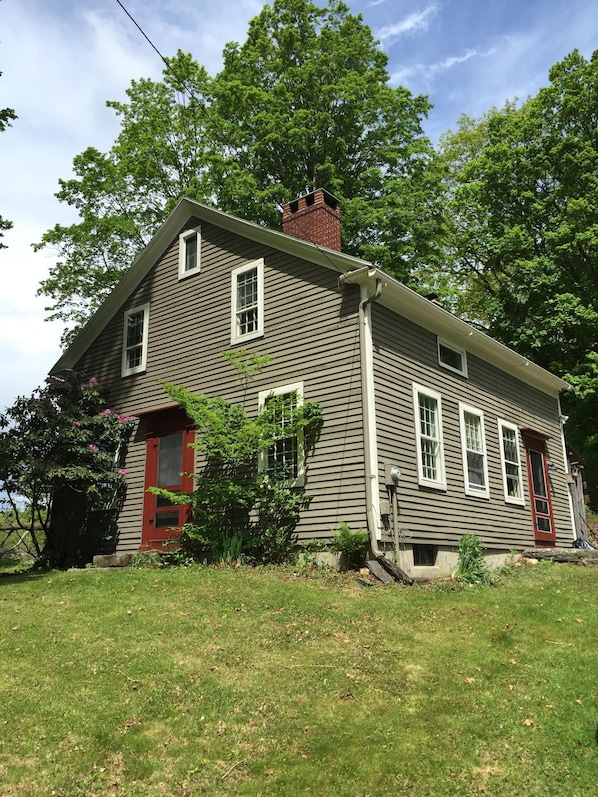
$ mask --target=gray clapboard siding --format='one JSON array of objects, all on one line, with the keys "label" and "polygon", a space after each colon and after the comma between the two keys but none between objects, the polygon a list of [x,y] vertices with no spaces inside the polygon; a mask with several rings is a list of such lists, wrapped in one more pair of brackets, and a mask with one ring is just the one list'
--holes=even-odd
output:
[{"label": "gray clapboard siding", "polygon": [[[472,355],[468,355],[468,378],[447,371],[438,364],[436,336],[378,305],[374,305],[373,316],[375,363],[377,428],[380,463],[395,462],[403,473],[399,484],[400,526],[410,541],[456,544],[462,533],[473,532],[479,535],[487,547],[503,548],[533,546],[534,540],[524,450],[520,439],[520,454],[526,507],[521,507],[504,503],[497,418],[521,426],[528,426],[551,436],[547,444],[548,455],[557,467],[551,474],[557,544],[570,545],[571,535],[567,485],[564,471],[557,400]],[[418,486],[415,425],[412,391],[413,382],[441,393],[443,434],[447,491],[429,490]],[[490,492],[490,499],[465,495],[458,407],[460,401],[484,413]]]},{"label": "gray clapboard siding", "polygon": [[[207,224],[202,224],[201,272],[179,281],[178,276],[178,237],[167,250],[77,364],[77,368],[107,384],[112,405],[125,414],[143,413],[172,405],[161,384],[166,381],[200,392],[240,403],[243,399],[243,385],[232,367],[220,355],[230,348],[231,270],[248,262],[264,257],[264,337],[244,344],[246,351],[271,354],[272,360],[247,389],[246,407],[249,412],[258,412],[258,391],[303,381],[305,400],[319,402],[325,419],[321,436],[307,462],[306,494],[314,496],[308,509],[303,512],[298,528],[299,539],[328,537],[342,519],[356,528],[366,526],[363,474],[363,443],[357,310],[359,297],[356,287],[339,291],[335,272],[245,240]],[[127,454],[127,500],[120,518],[119,550],[135,550],[140,542],[144,484],[145,436],[143,419]],[[150,302],[147,366],[146,372],[121,378],[122,329],[125,310]],[[197,224],[192,219],[185,229]]]}]

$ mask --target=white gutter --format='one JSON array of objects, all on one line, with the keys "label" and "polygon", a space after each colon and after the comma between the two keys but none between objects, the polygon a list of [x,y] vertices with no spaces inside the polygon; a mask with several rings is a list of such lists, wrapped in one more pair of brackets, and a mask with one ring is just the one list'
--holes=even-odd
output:
[{"label": "white gutter", "polygon": [[364,457],[366,504],[366,512],[372,552],[375,557],[383,555],[378,544],[381,539],[378,461],[375,400],[373,346],[371,311],[371,304],[378,299],[382,291],[382,280],[377,278],[374,293],[368,292],[369,279],[360,285],[360,297],[359,314],[362,403],[364,439]]}]

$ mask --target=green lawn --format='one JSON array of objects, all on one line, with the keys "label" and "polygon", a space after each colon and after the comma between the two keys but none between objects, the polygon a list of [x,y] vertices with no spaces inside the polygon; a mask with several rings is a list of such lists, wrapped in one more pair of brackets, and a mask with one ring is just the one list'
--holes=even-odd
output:
[{"label": "green lawn", "polygon": [[113,795],[202,795],[379,797],[386,795],[547,795],[589,795],[598,793],[597,695],[598,655],[598,569],[558,565],[540,565],[512,572],[497,588],[360,586],[354,575],[295,575],[291,570],[200,568],[16,575],[0,578],[0,796]]}]

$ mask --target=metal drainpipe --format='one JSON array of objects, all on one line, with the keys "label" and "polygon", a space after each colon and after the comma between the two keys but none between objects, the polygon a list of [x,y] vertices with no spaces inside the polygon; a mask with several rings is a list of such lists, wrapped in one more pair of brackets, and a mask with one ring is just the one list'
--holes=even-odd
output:
[{"label": "metal drainpipe", "polygon": [[373,360],[373,349],[370,305],[378,299],[382,293],[383,283],[381,279],[377,277],[375,292],[369,296],[367,292],[367,284],[361,286],[361,301],[359,306],[360,330],[361,378],[363,414],[366,503],[366,512],[372,552],[375,557],[382,555],[377,538],[377,530],[379,522],[379,512],[375,511],[374,505],[379,503],[378,486],[377,457]]}]

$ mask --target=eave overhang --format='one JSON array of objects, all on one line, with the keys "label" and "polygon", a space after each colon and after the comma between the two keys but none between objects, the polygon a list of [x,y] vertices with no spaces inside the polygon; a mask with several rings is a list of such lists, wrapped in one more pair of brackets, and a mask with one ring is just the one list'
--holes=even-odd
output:
[{"label": "eave overhang", "polygon": [[242,219],[191,199],[183,198],[178,204],[108,297],[77,335],[69,347],[51,369],[50,374],[73,368],[109,322],[125,305],[129,297],[150,271],[182,229],[194,218],[275,250],[306,260],[337,272],[344,282],[359,284],[371,283],[373,292],[377,280],[382,280],[384,287],[379,303],[434,333],[451,341],[483,359],[547,393],[557,396],[559,392],[570,388],[569,384],[462,321],[364,260],[310,243]]},{"label": "eave overhang", "polygon": [[371,284],[371,293],[375,290],[376,281],[381,280],[384,287],[377,302],[398,314],[482,359],[528,384],[556,397],[560,392],[572,388],[568,383],[458,318],[377,268],[368,265],[344,274],[341,278],[343,282],[362,285]]}]

